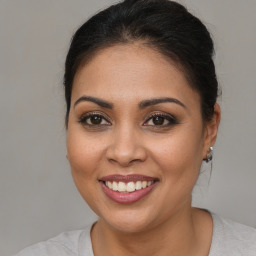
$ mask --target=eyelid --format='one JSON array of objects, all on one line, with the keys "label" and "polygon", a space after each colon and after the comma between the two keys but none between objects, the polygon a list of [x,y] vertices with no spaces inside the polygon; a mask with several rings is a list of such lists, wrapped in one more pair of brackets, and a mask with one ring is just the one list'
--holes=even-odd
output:
[{"label": "eyelid", "polygon": [[[159,125],[159,127],[163,127],[171,125],[178,124],[178,122],[176,118],[172,115],[168,113],[162,112],[156,112],[152,113],[147,117],[145,123],[144,121],[143,125],[148,122],[154,117],[159,116],[164,118],[168,120],[169,122],[169,124],[165,125]],[[144,125],[147,126],[158,126],[156,125]]]},{"label": "eyelid", "polygon": [[[171,126],[177,124],[178,124],[177,118],[171,114],[170,113],[162,112],[153,112],[143,118],[145,120],[142,125],[145,126],[155,127],[158,128]],[[89,111],[80,115],[79,120],[76,122],[80,123],[85,126],[92,127],[108,126],[112,125],[112,121],[110,117],[104,113],[103,113],[100,111]],[[149,122],[152,118],[159,116],[165,118],[168,122],[168,124],[158,125],[149,125],[145,123]],[[90,124],[85,121],[94,115],[102,117],[107,123],[108,124]]]},{"label": "eyelid", "polygon": [[[111,125],[112,123],[110,118],[105,114],[99,111],[91,111],[84,113],[80,116],[78,121],[79,123],[83,123],[83,120],[86,120],[92,116],[96,115],[99,116],[100,116],[108,122],[110,124],[104,124],[105,126],[107,125]],[[98,126],[96,125],[94,125],[86,124],[84,125],[91,126]],[[100,124],[98,125],[99,127],[100,125]]]}]

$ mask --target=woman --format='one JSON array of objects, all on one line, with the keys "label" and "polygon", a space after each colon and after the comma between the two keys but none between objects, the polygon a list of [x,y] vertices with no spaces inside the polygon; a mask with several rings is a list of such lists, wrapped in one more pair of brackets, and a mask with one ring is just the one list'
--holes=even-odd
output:
[{"label": "woman", "polygon": [[176,2],[164,0],[128,0],[112,6],[91,18],[75,32],[66,60],[64,81],[67,109],[66,117],[67,135],[67,155],[75,183],[81,195],[99,217],[97,222],[85,230],[69,232],[24,250],[19,255],[126,255],[203,255],[256,255],[256,233],[254,229],[223,219],[205,210],[191,207],[191,193],[199,174],[202,161],[210,162],[220,120],[220,108],[216,102],[218,91],[215,69],[212,59],[213,51],[213,43],[205,26],[182,6]]}]

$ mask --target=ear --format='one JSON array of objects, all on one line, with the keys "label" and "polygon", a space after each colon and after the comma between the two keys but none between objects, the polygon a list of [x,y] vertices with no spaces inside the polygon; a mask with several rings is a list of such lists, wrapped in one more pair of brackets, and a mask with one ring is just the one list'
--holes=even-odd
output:
[{"label": "ear", "polygon": [[204,133],[204,144],[203,155],[203,159],[205,159],[207,154],[209,153],[209,151],[210,147],[214,145],[216,141],[218,129],[220,123],[221,115],[221,110],[219,104],[216,103],[214,107],[214,114],[211,120],[205,124]]}]

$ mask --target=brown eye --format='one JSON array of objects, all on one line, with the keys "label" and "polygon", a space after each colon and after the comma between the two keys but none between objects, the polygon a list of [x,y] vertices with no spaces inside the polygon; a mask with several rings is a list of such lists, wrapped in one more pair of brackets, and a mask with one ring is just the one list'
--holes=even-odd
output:
[{"label": "brown eye", "polygon": [[101,124],[102,121],[102,117],[98,115],[93,115],[95,116],[91,116],[88,121],[89,121],[89,123],[93,125],[97,125]]},{"label": "brown eye", "polygon": [[156,126],[163,127],[170,126],[176,124],[178,124],[177,123],[176,119],[172,116],[171,115],[159,114],[154,114],[143,124],[146,126],[150,126],[155,127],[153,126],[158,127]]},{"label": "brown eye", "polygon": [[110,125],[110,122],[106,120],[106,118],[99,114],[88,114],[88,115],[81,117],[81,120],[80,118],[79,123],[82,123],[84,125],[93,127],[91,126],[101,126]]},{"label": "brown eye", "polygon": [[161,116],[156,116],[152,118],[152,121],[154,125],[163,125],[165,120],[165,118]]}]

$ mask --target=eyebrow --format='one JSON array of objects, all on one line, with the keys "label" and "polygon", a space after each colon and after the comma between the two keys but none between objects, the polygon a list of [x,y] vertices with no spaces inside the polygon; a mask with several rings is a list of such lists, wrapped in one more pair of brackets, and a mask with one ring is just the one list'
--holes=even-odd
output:
[{"label": "eyebrow", "polygon": [[[165,98],[155,98],[141,101],[139,104],[139,108],[142,109],[143,109],[150,106],[168,102],[177,104],[185,108],[187,107],[182,103],[182,102],[177,99],[168,97],[163,97]],[[74,103],[74,107],[80,103],[81,102],[87,101],[92,102],[104,108],[113,109],[113,104],[101,99],[89,96],[82,96]]]},{"label": "eyebrow", "polygon": [[112,109],[113,108],[113,104],[110,103],[101,99],[93,97],[87,96],[83,96],[81,97],[74,103],[74,107],[80,103],[81,102],[87,101],[92,102],[104,108]]},{"label": "eyebrow", "polygon": [[150,106],[162,103],[164,103],[168,102],[177,104],[183,107],[183,108],[187,108],[182,102],[177,99],[168,97],[163,97],[165,98],[155,98],[147,100],[145,100],[141,102],[140,101],[139,108],[142,109],[143,109]]}]

